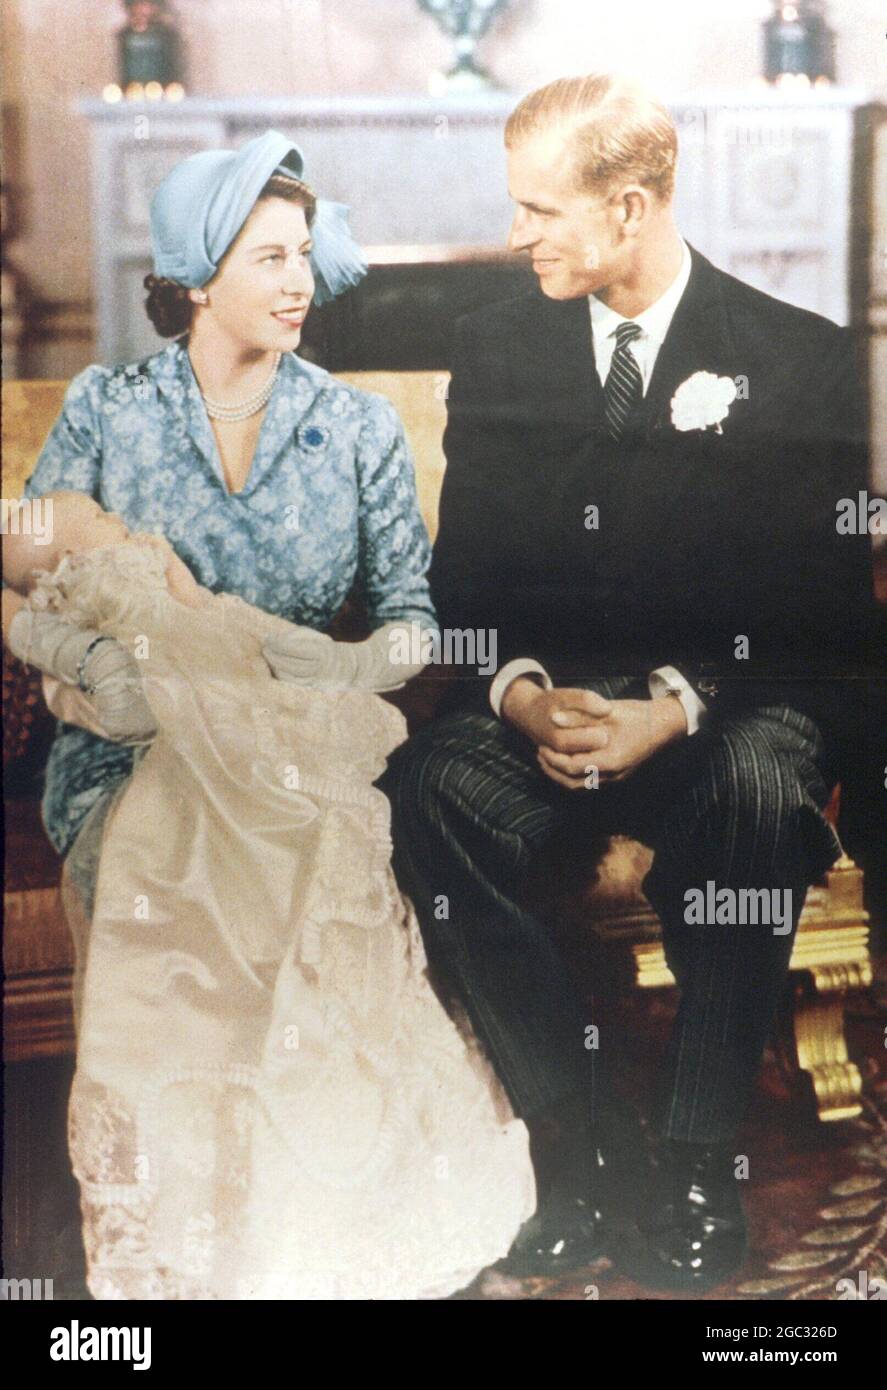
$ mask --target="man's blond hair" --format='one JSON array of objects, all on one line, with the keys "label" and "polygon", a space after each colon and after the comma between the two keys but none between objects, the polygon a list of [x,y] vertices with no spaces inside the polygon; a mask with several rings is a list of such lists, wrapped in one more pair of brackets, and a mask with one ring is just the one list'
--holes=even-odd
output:
[{"label": "man's blond hair", "polygon": [[653,191],[663,202],[672,198],[677,157],[677,132],[669,112],[633,80],[613,74],[592,74],[584,76],[558,79],[526,96],[509,116],[505,129],[505,146],[510,149],[537,135],[557,129],[564,134],[569,176],[578,191],[606,195],[618,184],[636,183]]}]

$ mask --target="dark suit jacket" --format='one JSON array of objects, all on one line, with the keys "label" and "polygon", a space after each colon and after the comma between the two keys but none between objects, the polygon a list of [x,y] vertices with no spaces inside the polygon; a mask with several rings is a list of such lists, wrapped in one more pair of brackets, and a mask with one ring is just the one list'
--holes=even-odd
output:
[{"label": "dark suit jacket", "polygon": [[[866,489],[868,469],[865,411],[851,334],[824,318],[781,302],[720,271],[691,247],[692,270],[631,429],[616,445],[607,436],[586,298],[556,302],[537,291],[472,313],[458,322],[444,444],[447,461],[430,579],[442,628],[496,628],[499,666],[514,656],[532,656],[544,663],[558,686],[608,674],[647,674],[659,664],[677,665],[714,712],[784,701],[814,717],[828,739],[853,720],[853,678],[881,672],[880,621],[874,600],[869,535],[839,535],[837,503]],[[748,380],[717,431],[678,431],[671,423],[670,401],[679,385],[698,370]],[[489,679],[462,672],[446,702],[488,708]],[[748,638],[748,659],[737,659],[737,638]],[[590,505],[599,508],[598,529],[586,525]]]}]

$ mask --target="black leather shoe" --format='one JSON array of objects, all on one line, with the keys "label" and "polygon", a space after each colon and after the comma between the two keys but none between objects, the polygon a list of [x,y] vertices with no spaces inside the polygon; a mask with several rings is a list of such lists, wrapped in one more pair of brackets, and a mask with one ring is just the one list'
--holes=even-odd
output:
[{"label": "black leather shoe", "polygon": [[534,1216],[524,1223],[507,1255],[492,1267],[497,1271],[516,1278],[553,1275],[585,1267],[608,1253],[609,1224],[606,1216],[603,1172],[607,1166],[604,1151],[592,1140],[581,1161],[574,1162],[558,1176],[547,1192]]},{"label": "black leather shoe", "polygon": [[629,1271],[641,1282],[658,1288],[701,1293],[724,1282],[741,1266],[747,1251],[746,1224],[733,1167],[733,1154],[728,1148],[671,1141],[662,1151],[652,1193],[638,1221],[641,1242],[634,1268]]}]

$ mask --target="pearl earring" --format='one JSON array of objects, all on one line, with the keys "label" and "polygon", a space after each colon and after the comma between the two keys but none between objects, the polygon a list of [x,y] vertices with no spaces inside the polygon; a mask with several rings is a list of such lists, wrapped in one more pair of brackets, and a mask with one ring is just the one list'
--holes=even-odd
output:
[{"label": "pearl earring", "polygon": [[195,297],[197,302],[201,304],[206,304],[208,301],[208,294],[204,291],[198,291]]}]

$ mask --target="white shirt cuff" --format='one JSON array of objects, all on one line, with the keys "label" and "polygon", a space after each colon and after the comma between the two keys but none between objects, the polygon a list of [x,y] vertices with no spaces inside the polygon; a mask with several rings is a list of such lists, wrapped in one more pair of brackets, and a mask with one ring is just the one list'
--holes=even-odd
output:
[{"label": "white shirt cuff", "polygon": [[490,704],[496,716],[501,718],[501,705],[506,689],[518,676],[535,675],[541,677],[544,689],[549,690],[553,689],[553,682],[541,664],[530,658],[519,658],[511,661],[501,668],[492,681],[489,693]]},{"label": "white shirt cuff", "polygon": [[687,681],[675,667],[665,666],[652,671],[648,678],[648,687],[652,698],[674,694],[680,702],[686,716],[688,736],[698,732],[700,721],[707,708]]}]

